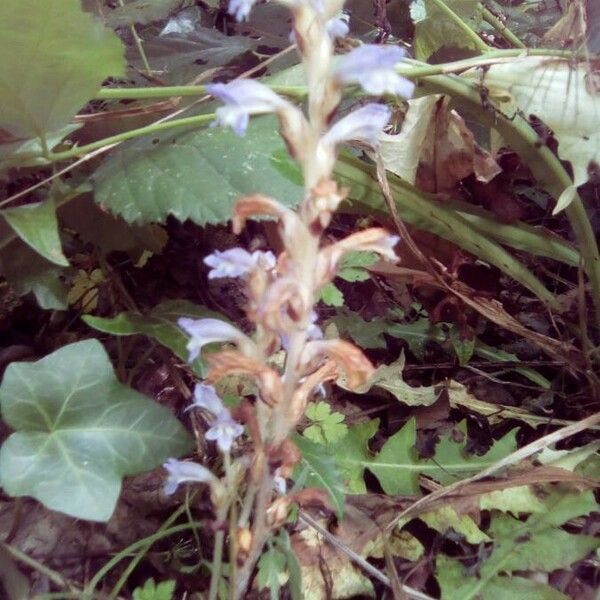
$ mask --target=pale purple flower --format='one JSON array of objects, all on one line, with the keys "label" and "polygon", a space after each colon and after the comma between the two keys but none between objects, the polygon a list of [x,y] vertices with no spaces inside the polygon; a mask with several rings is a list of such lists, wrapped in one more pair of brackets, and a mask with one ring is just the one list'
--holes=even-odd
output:
[{"label": "pale purple flower", "polygon": [[326,133],[320,141],[320,145],[325,149],[335,148],[338,145],[351,140],[362,142],[372,147],[377,147],[379,142],[379,135],[390,119],[391,113],[389,108],[382,104],[370,103],[352,112],[333,125]]},{"label": "pale purple flower", "polygon": [[250,114],[262,114],[276,112],[290,108],[289,103],[268,87],[254,80],[248,79],[237,79],[227,84],[219,83],[206,85],[206,91],[226,104],[216,110],[216,120],[211,126],[230,126],[238,136],[243,137],[247,129]]},{"label": "pale purple flower", "polygon": [[183,330],[191,336],[186,347],[189,352],[189,362],[191,362],[199,356],[202,349],[205,345],[216,342],[232,342],[239,345],[251,341],[242,332],[233,326],[225,322],[218,319],[210,318],[196,320],[189,318],[180,318],[177,323]]},{"label": "pale purple flower", "polygon": [[[313,310],[310,315],[310,319],[308,327],[306,328],[306,332],[307,340],[321,340],[324,336],[322,331],[318,325],[315,324],[318,319],[318,314]],[[280,338],[281,340],[281,345],[284,351],[288,352],[289,348],[289,334],[281,334]]]},{"label": "pale purple flower", "polygon": [[287,480],[281,474],[281,470],[278,466],[274,473],[273,482],[273,487],[276,492],[280,495],[284,495],[287,490]]},{"label": "pale purple flower", "polygon": [[206,440],[215,441],[220,451],[224,453],[230,451],[233,441],[243,433],[244,427],[233,419],[228,409],[224,408],[217,416],[205,434]]},{"label": "pale purple flower", "polygon": [[331,39],[334,40],[338,38],[342,38],[347,36],[349,32],[349,22],[350,16],[343,12],[337,16],[327,21],[326,26],[326,30]]},{"label": "pale purple flower", "polygon": [[412,96],[415,84],[397,74],[394,67],[405,57],[405,51],[397,46],[384,45],[364,44],[343,57],[334,69],[334,77],[342,84],[359,84],[365,92],[378,96],[387,93],[408,97]]},{"label": "pale purple flower", "polygon": [[167,470],[168,474],[163,490],[166,495],[172,495],[180,484],[189,482],[194,483],[208,483],[216,479],[214,475],[205,467],[197,463],[180,461],[170,457],[162,466]]},{"label": "pale purple flower", "polygon": [[276,263],[276,259],[273,253],[269,251],[266,252],[258,251],[251,253],[241,248],[232,248],[222,252],[218,250],[204,258],[204,263],[211,268],[208,274],[209,279],[228,277],[242,277],[250,273],[255,267],[260,266],[268,270],[274,269]]},{"label": "pale purple flower", "polygon": [[230,0],[229,4],[228,9],[229,14],[235,17],[238,22],[246,20],[249,16],[251,10],[257,0]]},{"label": "pale purple flower", "polygon": [[211,385],[199,383],[195,385],[194,394],[194,398],[193,403],[185,410],[189,410],[193,408],[202,408],[208,411],[214,415],[219,415],[222,411],[226,410],[221,399],[216,392],[215,388]]},{"label": "pale purple flower", "polygon": [[216,442],[221,452],[229,452],[231,448],[233,441],[242,434],[244,430],[243,426],[235,421],[232,417],[229,409],[225,407],[221,399],[213,386],[204,384],[197,384],[194,391],[194,400],[192,404],[188,409],[195,408],[202,408],[208,411],[215,417],[205,435],[206,439]]}]

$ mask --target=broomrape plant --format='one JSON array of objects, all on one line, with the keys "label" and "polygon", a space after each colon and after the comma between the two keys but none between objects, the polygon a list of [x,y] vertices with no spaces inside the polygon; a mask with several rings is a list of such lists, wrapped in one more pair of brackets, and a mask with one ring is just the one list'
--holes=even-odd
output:
[{"label": "broomrape plant", "polygon": [[[196,385],[192,409],[205,411],[210,426],[205,439],[215,442],[224,459],[225,476],[221,481],[204,466],[171,459],[164,465],[169,474],[164,491],[172,494],[181,483],[208,483],[218,519],[223,521],[240,493],[243,497],[239,520],[229,535],[239,570],[231,579],[232,597],[242,597],[268,536],[285,521],[295,495],[286,493],[286,483],[301,455],[290,438],[311,399],[322,392],[324,382],[334,381],[342,371],[351,389],[363,385],[375,369],[359,348],[341,339],[324,339],[313,306],[321,288],[332,281],[344,255],[353,251],[372,251],[393,262],[398,237],[381,228],[370,228],[323,247],[320,237],[349,191],[338,186],[331,176],[339,146],[351,140],[373,148],[390,117],[390,110],[382,103],[369,103],[338,119],[335,114],[346,86],[360,86],[365,93],[377,96],[388,93],[410,96],[414,85],[394,72],[405,53],[398,47],[362,45],[333,64],[333,42],[338,26],[336,20],[343,6],[343,0],[279,0],[293,13],[293,33],[309,84],[307,113],[257,81],[241,80],[210,85],[207,91],[223,102],[213,126],[231,127],[239,137],[245,134],[250,116],[274,112],[279,120],[280,132],[292,157],[299,163],[304,177],[305,193],[297,212],[259,193],[239,199],[232,214],[233,230],[238,235],[250,217],[268,216],[276,219],[283,250],[277,257],[271,252],[248,252],[240,247],[210,254],[204,261],[211,269],[208,278],[237,277],[244,282],[247,298],[246,312],[255,329],[251,336],[218,319],[179,319],[179,325],[189,336],[189,361],[197,359],[205,345],[218,341],[232,346],[204,357],[210,367],[204,382]],[[234,414],[224,406],[213,385],[230,374],[253,377],[258,391],[255,402],[244,401]],[[216,538],[210,597],[216,598],[223,539],[221,531]],[[229,10],[239,21],[248,17],[254,0],[231,0]],[[242,437],[250,454],[231,460],[230,451]],[[275,368],[269,358],[283,347],[285,358],[283,369]]]}]

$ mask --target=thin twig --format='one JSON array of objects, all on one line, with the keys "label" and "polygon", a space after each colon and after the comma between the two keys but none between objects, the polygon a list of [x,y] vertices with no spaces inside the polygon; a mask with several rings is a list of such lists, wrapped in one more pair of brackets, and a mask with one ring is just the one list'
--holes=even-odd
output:
[{"label": "thin twig", "polygon": [[[393,589],[389,578],[328,531],[320,525],[311,517],[303,511],[299,511],[299,519],[319,533],[331,545],[347,556],[351,560],[367,573],[382,583],[387,587]],[[405,585],[401,585],[402,589],[411,599],[418,600],[434,600],[431,596]]]}]

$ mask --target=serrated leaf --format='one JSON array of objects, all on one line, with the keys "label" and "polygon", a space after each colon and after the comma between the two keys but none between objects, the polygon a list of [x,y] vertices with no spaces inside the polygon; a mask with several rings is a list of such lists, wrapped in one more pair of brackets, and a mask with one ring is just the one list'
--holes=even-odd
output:
[{"label": "serrated leaf", "polygon": [[280,577],[285,573],[286,559],[286,555],[273,545],[267,551],[263,553],[258,563],[258,568],[257,581],[259,589],[263,589],[268,588],[271,600],[278,600],[280,596],[279,594],[282,583]]},{"label": "serrated leaf", "polygon": [[432,324],[428,318],[424,317],[413,322],[407,323],[392,323],[385,332],[389,335],[401,339],[407,342],[410,350],[419,360],[423,360],[427,343],[431,341],[440,342],[446,340],[446,335],[440,326]]},{"label": "serrated leaf", "polygon": [[328,494],[334,508],[340,519],[344,513],[344,487],[333,455],[323,446],[315,443],[301,436],[294,436],[294,441],[302,453],[302,458],[294,473],[296,484],[300,484],[304,487],[313,487],[324,489]]},{"label": "serrated leaf", "polygon": [[281,175],[271,163],[271,155],[283,146],[275,118],[260,117],[252,120],[245,138],[240,138],[230,131],[219,128],[206,128],[185,133],[146,137],[119,148],[101,165],[94,175],[95,200],[129,222],[145,223],[152,222],[164,222],[170,214],[182,221],[189,219],[200,225],[222,223],[230,220],[234,203],[243,195],[259,192],[279,199],[289,205],[295,205],[302,196],[302,189]]},{"label": "serrated leaf", "polygon": [[383,333],[387,331],[389,324],[386,320],[380,319],[374,319],[370,321],[366,321],[357,313],[353,311],[344,311],[339,313],[334,317],[333,321],[337,328],[340,336],[349,336],[359,346],[364,349],[373,349],[386,348],[386,342]]},{"label": "serrated leaf", "polygon": [[482,510],[495,510],[512,513],[514,515],[518,515],[522,513],[537,513],[545,511],[545,506],[529,486],[518,486],[501,490],[497,490],[484,494],[479,497],[479,508]]},{"label": "serrated leaf", "polygon": [[122,477],[152,469],[171,456],[179,456],[193,447],[191,437],[175,417],[165,408],[117,380],[105,350],[97,340],[91,339],[66,346],[34,363],[11,363],[7,369],[0,390],[0,401],[3,419],[14,431],[0,448],[0,482],[10,496],[32,496],[50,508],[84,520],[106,521],[111,517],[120,492]]},{"label": "serrated leaf", "polygon": [[371,266],[377,262],[378,258],[376,254],[372,252],[353,251],[344,256],[338,270],[337,277],[349,282],[365,281],[370,278],[370,274],[365,268]]},{"label": "serrated leaf", "polygon": [[420,519],[433,529],[443,534],[451,528],[456,532],[463,535],[467,542],[473,544],[477,544],[491,541],[488,535],[481,531],[473,519],[466,515],[459,515],[451,505],[441,507],[435,511],[420,515]]},{"label": "serrated leaf", "polygon": [[[185,300],[174,300],[164,302],[156,306],[145,315],[131,312],[123,312],[112,318],[106,318],[86,315],[81,318],[85,323],[97,330],[119,336],[126,336],[139,334],[146,335],[173,351],[175,355],[187,362],[188,354],[186,347],[188,337],[177,324],[177,320],[181,317],[186,317],[198,319],[211,317],[223,320],[223,316],[200,305],[195,304]],[[203,363],[198,359],[191,365],[199,375],[203,375]]]},{"label": "serrated leaf", "polygon": [[47,132],[57,131],[64,127],[100,88],[103,80],[110,76],[124,75],[123,45],[115,34],[82,10],[78,1],[70,0],[55,0],[48,2],[37,0],[3,0],[0,4],[0,55],[4,57],[0,64],[0,127],[21,138],[43,137]]},{"label": "serrated leaf", "polygon": [[347,493],[352,494],[366,494],[367,490],[363,477],[365,468],[372,462],[373,455],[368,448],[369,441],[375,434],[379,427],[379,419],[375,419],[350,427],[342,440],[335,445],[334,452]]},{"label": "serrated leaf", "polygon": [[[591,513],[598,509],[592,492],[574,493],[556,489],[545,500],[545,511],[532,515],[525,521],[504,515],[493,516],[489,532],[494,541],[492,552],[479,569],[479,577],[468,576],[460,562],[442,556],[438,557],[438,577],[442,590],[442,596],[451,600],[496,600],[499,588],[511,589],[512,584],[518,589],[525,589],[519,580],[511,584],[514,578],[499,577],[500,573],[529,570],[547,572],[557,569],[566,568],[599,546],[600,540],[590,536],[571,534],[559,527],[568,520]],[[561,598],[551,595],[552,589],[530,589],[532,598]],[[530,597],[518,594],[512,597]]]},{"label": "serrated leaf", "polygon": [[321,288],[319,295],[319,299],[324,302],[327,306],[339,307],[343,306],[345,301],[343,294],[331,281]]},{"label": "serrated leaf", "polygon": [[305,416],[313,423],[303,431],[303,436],[312,441],[323,445],[327,445],[336,443],[346,435],[348,428],[343,422],[345,417],[342,413],[336,412],[331,412],[331,408],[327,402],[321,401],[316,403],[312,403],[308,405],[305,412]]},{"label": "serrated leaf", "polygon": [[153,581],[155,580],[151,578],[146,580],[143,587],[137,587],[133,592],[133,600],[172,600],[175,589],[176,582],[173,580],[164,581],[157,584]]},{"label": "serrated leaf", "polygon": [[[436,448],[433,459],[423,459],[418,456],[416,449],[416,429],[415,420],[411,419],[397,432],[386,441],[379,453],[374,456],[368,449],[367,444],[376,431],[375,421],[358,426],[351,427],[343,440],[334,448],[336,459],[345,478],[349,483],[348,491],[355,493],[364,493],[364,483],[361,478],[365,468],[369,469],[378,479],[386,494],[399,494],[414,495],[419,493],[418,478],[420,474],[431,477],[444,485],[470,476],[493,464],[516,449],[515,432],[511,431],[495,443],[487,453],[481,456],[466,452],[466,434],[463,442],[455,442],[452,438],[452,432],[442,438]],[[459,429],[465,430],[464,423],[459,425]]]}]

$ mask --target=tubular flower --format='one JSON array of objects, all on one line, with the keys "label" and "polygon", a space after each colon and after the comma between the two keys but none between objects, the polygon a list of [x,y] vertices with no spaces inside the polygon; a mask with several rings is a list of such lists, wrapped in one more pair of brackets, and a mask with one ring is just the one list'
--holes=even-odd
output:
[{"label": "tubular flower", "polygon": [[[349,389],[355,389],[367,381],[374,371],[374,367],[364,354],[357,347],[350,343],[340,339],[329,340],[311,341],[304,348],[301,359],[303,364],[308,367],[316,361],[325,358],[330,358],[344,371]],[[309,385],[311,390],[320,382],[307,376],[307,388]]]},{"label": "tubular flower", "polygon": [[412,96],[414,89],[414,84],[396,73],[395,66],[405,57],[405,51],[397,46],[386,46],[370,44],[364,44],[343,57],[335,68],[333,74],[338,83],[343,85],[352,84],[359,84],[365,92],[378,96],[388,93],[408,97]]},{"label": "tubular flower", "polygon": [[326,24],[326,29],[328,34],[333,41],[338,38],[342,38],[347,36],[349,32],[349,15],[342,12],[339,15],[328,20]]},{"label": "tubular flower", "polygon": [[197,463],[180,461],[170,457],[162,466],[168,471],[168,476],[163,488],[165,495],[172,495],[181,483],[209,483],[216,480],[215,476],[205,467]]},{"label": "tubular flower", "polygon": [[269,251],[268,252],[256,251],[251,253],[241,248],[232,248],[222,252],[218,250],[205,257],[204,263],[211,268],[208,274],[209,279],[228,277],[233,278],[247,276],[255,267],[260,266],[268,270],[275,268],[276,263],[276,259],[273,253]]},{"label": "tubular flower", "polygon": [[244,351],[252,353],[254,349],[254,342],[247,336],[238,329],[223,321],[211,318],[196,320],[189,318],[180,318],[177,323],[183,330],[191,336],[186,347],[189,353],[189,362],[191,362],[199,356],[202,349],[205,345],[216,342],[231,342],[236,344]]},{"label": "tubular flower", "polygon": [[282,383],[278,373],[269,367],[258,361],[248,357],[236,351],[222,351],[210,355],[207,359],[210,366],[206,379],[209,383],[215,382],[228,375],[237,374],[249,375],[255,378],[259,384],[260,394],[263,401],[269,405],[273,406],[281,399],[282,393]]},{"label": "tubular flower", "polygon": [[215,441],[221,452],[229,452],[234,440],[242,434],[244,430],[243,426],[235,421],[232,417],[230,411],[224,405],[213,386],[204,384],[197,384],[194,391],[194,400],[192,404],[188,409],[195,408],[202,408],[208,411],[215,417],[205,435],[206,439],[211,441]]},{"label": "tubular flower", "polygon": [[288,121],[293,120],[289,118],[290,113],[295,117],[299,111],[292,105],[268,87],[254,80],[248,79],[237,79],[226,84],[222,83],[209,84],[205,87],[209,94],[223,101],[225,105],[216,110],[216,120],[212,126],[230,126],[237,135],[241,137],[245,135],[250,115],[264,114],[273,112],[288,116]]}]

